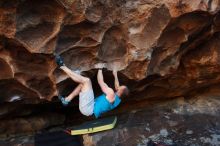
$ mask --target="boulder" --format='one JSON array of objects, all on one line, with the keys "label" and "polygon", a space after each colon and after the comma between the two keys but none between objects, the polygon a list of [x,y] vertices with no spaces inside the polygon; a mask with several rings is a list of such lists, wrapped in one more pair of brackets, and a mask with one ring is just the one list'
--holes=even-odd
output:
[{"label": "boulder", "polygon": [[[0,102],[4,105],[6,102],[10,104],[19,100],[19,104],[38,104],[50,102],[57,103],[56,97],[58,94],[67,95],[77,85],[73,81],[58,68],[54,59],[54,53],[59,54],[63,58],[66,65],[73,70],[78,70],[90,77],[93,82],[95,93],[97,95],[100,91],[96,81],[96,73],[95,64],[100,63],[107,63],[104,72],[106,82],[112,87],[112,81],[113,77],[110,72],[114,69],[118,70],[121,83],[127,85],[131,92],[131,96],[124,101],[127,103],[134,103],[141,107],[138,103],[158,100],[162,101],[167,99],[185,96],[192,96],[205,92],[209,93],[210,87],[219,85],[220,81],[220,11],[219,13],[220,4],[219,0],[195,0],[191,1],[187,0],[176,1],[168,0],[119,0],[117,1],[105,0],[11,0],[2,0],[0,3],[0,66],[1,70],[0,77]],[[215,93],[219,94],[220,90],[216,88]],[[5,118],[8,116],[1,116]]]}]

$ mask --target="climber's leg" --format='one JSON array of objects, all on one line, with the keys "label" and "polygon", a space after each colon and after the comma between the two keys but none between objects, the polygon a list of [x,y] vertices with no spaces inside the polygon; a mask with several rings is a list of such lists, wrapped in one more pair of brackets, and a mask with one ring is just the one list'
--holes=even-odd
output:
[{"label": "climber's leg", "polygon": [[89,116],[93,114],[94,104],[94,95],[93,91],[92,84],[89,78],[82,76],[81,75],[74,72],[68,68],[67,68],[63,62],[61,57],[57,55],[56,57],[56,61],[58,65],[71,79],[80,84],[76,88],[69,96],[65,98],[61,96],[58,96],[58,97],[64,105],[68,105],[69,102],[75,97],[79,94],[79,108],[82,114]]},{"label": "climber's leg", "polygon": [[76,82],[80,83],[81,85],[82,83],[82,91],[84,91],[88,89],[92,89],[92,84],[89,78],[83,76],[74,72],[65,66],[61,66],[60,68],[73,80]]},{"label": "climber's leg", "polygon": [[61,66],[60,69],[61,69],[73,80],[78,83],[83,83],[86,78],[87,77],[84,77],[74,72],[67,67],[65,66]]},{"label": "climber's leg", "polygon": [[65,99],[65,100],[69,102],[75,97],[78,95],[80,94],[78,93],[80,93],[82,88],[82,84],[79,84],[72,92],[72,93],[68,95]]},{"label": "climber's leg", "polygon": [[76,73],[71,70],[66,66],[65,65],[63,60],[60,55],[55,54],[55,59],[57,64],[60,68],[61,69],[73,80],[78,83],[82,84],[83,85],[82,90],[84,89],[84,86],[90,86],[91,83],[89,78],[81,76],[81,75]]}]

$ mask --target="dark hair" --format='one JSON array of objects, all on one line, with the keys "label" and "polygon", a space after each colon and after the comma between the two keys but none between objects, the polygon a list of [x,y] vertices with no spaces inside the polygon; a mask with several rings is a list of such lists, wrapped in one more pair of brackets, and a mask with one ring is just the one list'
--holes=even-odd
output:
[{"label": "dark hair", "polygon": [[125,86],[124,90],[121,96],[121,98],[123,98],[129,96],[130,91],[129,90],[127,86]]}]

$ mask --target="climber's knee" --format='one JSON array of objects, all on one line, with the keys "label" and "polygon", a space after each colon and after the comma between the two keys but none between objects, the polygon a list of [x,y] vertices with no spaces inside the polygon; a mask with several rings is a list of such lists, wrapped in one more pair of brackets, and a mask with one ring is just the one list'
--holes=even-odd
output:
[{"label": "climber's knee", "polygon": [[92,84],[90,79],[86,77],[84,77],[82,84],[82,91],[86,91],[90,89],[92,89]]},{"label": "climber's knee", "polygon": [[85,77],[84,76],[83,83],[90,83],[91,81],[89,78]]}]

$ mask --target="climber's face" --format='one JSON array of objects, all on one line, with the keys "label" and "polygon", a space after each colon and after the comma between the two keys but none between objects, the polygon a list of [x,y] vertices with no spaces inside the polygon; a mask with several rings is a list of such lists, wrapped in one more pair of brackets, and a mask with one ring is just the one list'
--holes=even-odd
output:
[{"label": "climber's face", "polygon": [[117,95],[121,98],[125,97],[129,95],[129,89],[127,88],[128,87],[123,85],[121,86],[117,89]]}]

